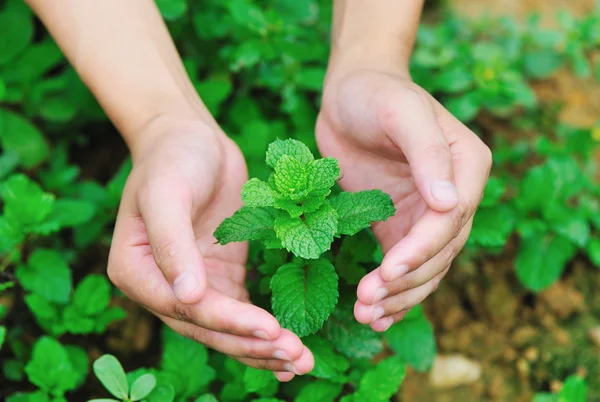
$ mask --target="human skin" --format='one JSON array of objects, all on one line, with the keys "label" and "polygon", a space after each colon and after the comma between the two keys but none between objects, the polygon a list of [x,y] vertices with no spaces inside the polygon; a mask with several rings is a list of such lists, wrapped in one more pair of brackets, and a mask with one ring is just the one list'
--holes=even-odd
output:
[{"label": "human skin", "polygon": [[[241,152],[216,123],[193,88],[160,15],[152,0],[103,0],[98,2],[75,0],[28,0],[125,140],[132,153],[133,169],[124,188],[108,264],[109,277],[127,296],[144,306],[176,331],[251,366],[272,370],[281,382],[312,370],[314,358],[296,335],[282,328],[271,314],[251,304],[244,284],[247,244],[215,245],[214,231],[218,224],[241,206],[240,189],[248,177]],[[378,187],[392,194],[399,213],[373,229],[387,254],[381,267],[365,277],[359,286],[356,316],[360,322],[369,323],[376,330],[384,330],[436,286],[451,258],[463,245],[489,170],[489,151],[479,140],[409,79],[407,67],[422,4],[411,0],[336,1],[332,52],[316,134],[322,153],[337,157],[345,174],[339,185],[350,190]],[[434,197],[431,184],[441,181],[441,199]],[[388,297],[374,303],[383,288]],[[407,265],[408,274],[395,268]],[[384,315],[374,320],[380,306]]]},{"label": "human skin", "polygon": [[352,192],[379,187],[391,195],[398,212],[387,221],[374,224],[373,230],[385,254],[381,266],[364,277],[359,284],[354,312],[357,320],[381,332],[403,318],[410,309],[421,302],[436,289],[441,279],[448,271],[453,259],[464,245],[471,229],[473,215],[481,199],[491,165],[491,152],[483,142],[430,95],[411,80],[408,65],[422,8],[422,0],[335,0],[331,54],[324,89],[322,105],[316,127],[317,140],[321,154],[338,158],[343,174],[339,186]]}]

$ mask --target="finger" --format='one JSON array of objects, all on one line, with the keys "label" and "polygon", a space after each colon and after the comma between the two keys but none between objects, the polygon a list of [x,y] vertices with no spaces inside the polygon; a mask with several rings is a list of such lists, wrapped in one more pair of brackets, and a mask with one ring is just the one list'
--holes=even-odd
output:
[{"label": "finger", "polygon": [[295,376],[295,374],[290,372],[276,372],[278,371],[274,372],[275,377],[281,382],[288,382],[292,380]]},{"label": "finger", "polygon": [[[200,302],[192,305],[175,301],[165,315],[215,331],[241,336],[251,336],[269,340],[277,339],[280,335],[281,328],[277,320],[265,310],[254,305],[236,300],[212,289],[208,288]],[[164,313],[164,309],[158,311]]]},{"label": "finger", "polygon": [[[181,303],[190,304],[198,302],[202,297],[206,288],[206,274],[203,258],[197,245],[191,219],[192,196],[187,194],[182,190],[171,190],[178,187],[172,183],[162,187],[162,181],[156,181],[144,194],[144,198],[140,200],[139,208],[145,224],[151,248],[156,262],[168,283],[172,286],[174,294]],[[179,188],[187,188],[182,184]]]},{"label": "finger", "polygon": [[448,211],[456,207],[459,198],[455,182],[452,156],[448,142],[437,121],[432,103],[420,88],[404,88],[392,94],[381,107],[379,122],[382,129],[394,144],[398,146],[409,162],[412,176],[421,195],[430,208],[439,211]]},{"label": "finger", "polygon": [[422,216],[403,239],[388,251],[384,258],[381,268],[381,277],[386,281],[393,281],[406,273],[419,267],[437,254],[459,235],[463,228],[472,217],[481,199],[489,171],[491,160],[486,146],[476,137],[470,137],[466,140],[458,141],[452,147],[456,147],[455,158],[455,172],[460,201],[457,207],[450,211],[444,213],[429,209]]},{"label": "finger", "polygon": [[314,358],[308,348],[304,347],[304,352],[300,358],[292,362],[285,361],[277,359],[263,359],[241,358],[237,358],[237,360],[249,366],[261,369],[276,371],[284,371],[293,373],[297,375],[303,375],[311,371],[314,366]]},{"label": "finger", "polygon": [[304,346],[298,337],[289,330],[282,330],[280,337],[273,341],[269,341],[250,337],[244,337],[213,331],[174,319],[163,315],[157,314],[157,316],[176,332],[186,337],[215,350],[233,357],[257,359],[276,359],[290,362],[300,359],[304,352]]},{"label": "finger", "polygon": [[456,256],[464,246],[468,238],[472,224],[472,217],[467,224],[463,228],[460,235],[449,243],[442,251],[418,268],[406,274],[391,282],[386,282],[381,276],[381,268],[378,268],[366,275],[360,282],[357,288],[357,298],[362,304],[371,305],[383,299],[420,286],[426,283],[442,272],[446,266],[450,265]]},{"label": "finger", "polygon": [[402,320],[408,313],[412,309],[407,309],[409,310],[404,310],[397,313],[391,316],[380,319],[370,324],[372,329],[377,332],[384,332],[388,330],[393,324],[398,322]]},{"label": "finger", "polygon": [[[359,301],[356,302],[354,309],[354,314],[357,321],[363,324],[367,324],[372,323],[382,318],[390,316],[413,307],[420,303],[430,294],[436,289],[442,277],[437,276],[425,284],[390,297],[386,298],[379,302],[373,305],[367,305],[363,304]],[[445,268],[442,272],[446,271]]]}]

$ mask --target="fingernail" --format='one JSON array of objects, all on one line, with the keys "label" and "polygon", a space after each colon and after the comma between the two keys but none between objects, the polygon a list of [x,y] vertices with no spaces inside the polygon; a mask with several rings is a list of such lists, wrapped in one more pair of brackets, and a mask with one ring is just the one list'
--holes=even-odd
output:
[{"label": "fingernail", "polygon": [[436,200],[445,202],[450,201],[456,201],[458,198],[457,190],[454,184],[448,181],[440,181],[434,182],[431,186],[431,192],[433,196]]},{"label": "fingernail", "polygon": [[284,370],[289,372],[293,372],[295,374],[300,375],[296,368],[295,367],[292,363],[285,363],[283,366]]},{"label": "fingernail", "polygon": [[389,318],[384,319],[385,322],[382,328],[382,331],[386,331],[390,328],[393,323],[393,319],[391,317],[387,317]]},{"label": "fingernail", "polygon": [[382,317],[385,313],[383,308],[381,307],[377,307],[375,310],[372,322],[376,321],[377,320]]},{"label": "fingernail", "polygon": [[184,299],[194,292],[198,286],[198,281],[196,276],[192,271],[187,271],[176,278],[173,284],[173,288],[176,298],[180,300],[180,301]]},{"label": "fingernail", "polygon": [[271,339],[264,330],[258,330],[253,332],[253,336],[262,339],[267,340],[271,340]]},{"label": "fingernail", "polygon": [[373,301],[373,303],[377,302],[381,300],[387,296],[388,292],[387,288],[379,288],[375,293]]},{"label": "fingernail", "polygon": [[396,280],[397,279],[408,272],[410,270],[409,269],[408,265],[404,264],[400,264],[400,265],[391,266],[387,271],[389,274],[390,278],[388,281]]},{"label": "fingernail", "polygon": [[284,360],[291,361],[291,360],[285,351],[280,349],[281,350],[276,350],[273,354],[273,358],[281,360]]}]

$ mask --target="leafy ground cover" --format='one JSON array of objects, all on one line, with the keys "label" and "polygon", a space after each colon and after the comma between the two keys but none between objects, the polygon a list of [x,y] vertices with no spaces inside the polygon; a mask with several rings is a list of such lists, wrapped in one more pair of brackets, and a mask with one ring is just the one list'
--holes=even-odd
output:
[{"label": "leafy ground cover", "polygon": [[[113,397],[123,400],[170,401],[321,401],[389,401],[404,381],[398,398],[429,401],[444,397],[423,384],[437,352],[459,352],[482,362],[484,377],[477,384],[457,390],[451,400],[533,400],[537,400],[600,401],[598,349],[588,338],[588,330],[599,325],[600,301],[596,293],[600,263],[600,193],[598,163],[600,122],[577,127],[560,121],[561,100],[550,102],[543,90],[567,74],[575,80],[600,81],[600,10],[578,19],[563,11],[556,29],[541,28],[535,15],[522,25],[510,19],[482,19],[468,22],[446,13],[435,23],[421,27],[411,67],[414,79],[481,135],[494,151],[494,168],[467,247],[439,291],[381,337],[352,319],[353,294],[358,279],[382,258],[366,226],[391,214],[382,192],[363,195],[381,203],[377,214],[348,219],[335,200],[359,195],[339,193],[334,184],[339,173],[333,160],[317,159],[313,131],[325,67],[331,10],[330,1],[241,0],[192,2],[177,0],[157,1],[184,58],[189,75],[211,111],[241,147],[247,159],[252,179],[241,190],[245,206],[215,233],[222,243],[252,238],[248,284],[255,302],[274,311],[283,324],[300,334],[317,359],[313,373],[282,385],[269,373],[251,369],[161,327],[110,286],[104,271],[115,212],[130,167],[123,146],[98,107],[50,38],[20,0],[0,1],[0,201],[0,397],[12,402],[41,402]],[[290,300],[279,296],[292,281],[303,280],[301,271],[332,288],[322,300],[309,320],[289,313]],[[237,216],[266,210],[273,221],[273,231],[241,235],[230,227]],[[320,214],[315,223],[328,225],[328,237],[308,244],[304,236],[311,214]],[[127,369],[126,375],[114,358],[99,356],[115,354]],[[275,139],[292,137],[301,142],[282,141],[268,147]]]}]

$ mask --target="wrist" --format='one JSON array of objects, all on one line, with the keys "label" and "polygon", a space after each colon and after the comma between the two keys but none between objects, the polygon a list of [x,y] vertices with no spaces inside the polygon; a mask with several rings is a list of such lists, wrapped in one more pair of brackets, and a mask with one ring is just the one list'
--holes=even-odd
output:
[{"label": "wrist", "polygon": [[193,133],[204,139],[205,141],[217,143],[222,141],[226,136],[212,117],[202,103],[194,104],[186,103],[177,108],[175,104],[171,104],[169,108],[165,108],[151,116],[139,125],[137,129],[129,132],[122,132],[122,135],[126,142],[131,153],[134,163],[161,145],[160,144],[170,136],[177,133]]}]

